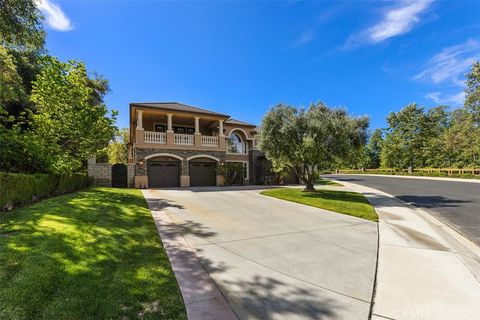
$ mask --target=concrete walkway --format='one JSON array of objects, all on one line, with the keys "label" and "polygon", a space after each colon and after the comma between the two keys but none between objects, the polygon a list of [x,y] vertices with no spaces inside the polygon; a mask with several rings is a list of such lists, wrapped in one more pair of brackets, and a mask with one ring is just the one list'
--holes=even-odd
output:
[{"label": "concrete walkway", "polygon": [[480,319],[480,248],[427,213],[409,205],[390,195],[377,190],[347,182],[341,181],[350,190],[363,193],[375,207],[379,215],[379,255],[376,290],[373,309],[373,319]]},{"label": "concrete walkway", "polygon": [[246,188],[192,188],[187,190],[147,190],[143,192],[151,208],[187,306],[187,313],[190,319],[201,319],[210,311],[210,319],[229,319],[233,316],[225,309],[226,301],[237,318],[246,319],[368,319],[371,303],[377,256],[377,223],[260,195],[257,190]]}]

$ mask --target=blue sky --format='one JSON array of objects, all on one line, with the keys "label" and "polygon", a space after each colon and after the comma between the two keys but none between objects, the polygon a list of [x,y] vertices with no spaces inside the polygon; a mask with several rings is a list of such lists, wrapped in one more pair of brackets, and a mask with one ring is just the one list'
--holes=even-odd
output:
[{"label": "blue sky", "polygon": [[128,103],[136,102],[177,101],[214,110],[251,123],[259,123],[268,108],[280,102],[304,106],[320,100],[334,107],[344,106],[354,115],[370,115],[372,129],[386,126],[385,116],[412,101],[430,107],[441,104],[457,107],[463,102],[463,76],[473,61],[480,60],[480,1],[384,1],[304,2],[298,1],[276,2],[241,2],[81,1],[38,0],[39,6],[46,16],[47,46],[49,53],[63,60],[76,59],[85,62],[89,71],[95,71],[109,79],[112,91],[106,99],[108,107],[119,110],[118,126],[128,127]]}]

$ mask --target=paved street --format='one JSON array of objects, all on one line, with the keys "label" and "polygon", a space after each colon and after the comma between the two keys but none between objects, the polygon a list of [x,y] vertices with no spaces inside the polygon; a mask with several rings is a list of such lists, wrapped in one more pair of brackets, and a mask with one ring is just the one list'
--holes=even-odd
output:
[{"label": "paved street", "polygon": [[[218,295],[196,284],[205,281],[203,276],[198,282],[195,278],[200,272],[189,264],[194,260],[188,248],[193,250],[202,266],[220,289],[239,319],[368,319],[375,271],[377,250],[377,224],[370,221],[260,195],[255,187],[237,188],[204,187],[179,190],[145,190],[144,194],[160,229],[185,299],[188,313],[193,314],[199,303],[214,299],[218,300]],[[179,231],[188,244],[187,248],[177,245],[172,249],[171,244],[178,240],[175,229]],[[223,315],[209,318],[224,319]]]},{"label": "paved street", "polygon": [[428,212],[440,219],[480,246],[480,184],[469,182],[445,181],[421,179],[416,179],[393,177],[385,177],[361,175],[326,175],[325,177],[367,186],[391,194]]}]

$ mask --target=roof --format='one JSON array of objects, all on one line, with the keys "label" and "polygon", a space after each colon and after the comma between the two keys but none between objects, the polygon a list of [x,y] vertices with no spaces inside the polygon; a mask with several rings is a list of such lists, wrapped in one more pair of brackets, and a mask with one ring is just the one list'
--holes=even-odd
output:
[{"label": "roof", "polygon": [[151,108],[158,108],[170,110],[175,111],[191,112],[198,113],[212,115],[216,116],[229,117],[229,115],[227,115],[215,112],[197,107],[187,105],[175,102],[157,102],[155,103],[130,103],[130,106],[144,107]]},{"label": "roof", "polygon": [[256,127],[256,125],[250,124],[236,119],[230,118],[224,122],[227,124],[230,124],[243,125],[247,126]]}]

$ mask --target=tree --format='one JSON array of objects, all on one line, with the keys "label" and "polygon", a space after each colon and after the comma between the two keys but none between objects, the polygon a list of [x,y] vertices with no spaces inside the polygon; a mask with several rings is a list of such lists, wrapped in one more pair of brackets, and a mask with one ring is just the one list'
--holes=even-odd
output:
[{"label": "tree", "polygon": [[332,109],[321,103],[313,104],[306,110],[287,105],[280,104],[272,108],[262,120],[259,143],[260,148],[272,163],[276,171],[293,168],[301,180],[306,186],[304,191],[315,191],[313,183],[321,171],[332,169],[338,162],[347,158],[354,150],[358,150],[365,143],[368,124],[368,118],[364,117],[356,118],[348,116],[344,109]]},{"label": "tree", "polygon": [[31,100],[35,104],[36,112],[31,114],[31,125],[36,138],[36,144],[43,150],[42,155],[47,162],[49,171],[56,173],[72,172],[81,168],[82,164],[86,159],[95,154],[97,150],[104,148],[114,136],[115,129],[114,124],[116,112],[112,111],[111,117],[107,117],[108,111],[102,100],[97,104],[90,103],[95,93],[102,97],[102,93],[95,92],[91,85],[92,81],[88,78],[86,69],[82,63],[71,61],[64,63],[52,57],[46,57],[43,68],[33,85]]},{"label": "tree", "polygon": [[108,162],[112,164],[121,163],[127,164],[128,160],[128,151],[129,133],[129,129],[124,128],[116,131],[115,135],[113,139],[109,144],[107,148],[106,152],[108,156]]},{"label": "tree", "polygon": [[369,140],[367,147],[367,149],[370,161],[369,162],[369,167],[372,168],[378,168],[380,167],[381,159],[381,154],[383,139],[383,134],[381,129],[376,129],[372,134]]},{"label": "tree", "polygon": [[445,152],[450,155],[452,161],[451,165],[462,167],[472,166],[472,167],[480,165],[480,127],[477,126],[475,122],[474,116],[466,107],[453,111],[452,115],[451,126],[446,130],[445,137]]},{"label": "tree", "polygon": [[45,37],[45,32],[43,29],[43,17],[38,8],[34,0],[0,0],[0,45],[17,50],[37,50],[43,48]]},{"label": "tree", "polygon": [[383,151],[385,153],[382,157],[383,161],[383,166],[401,168],[422,166],[424,158],[423,150],[424,142],[424,131],[426,122],[426,118],[424,112],[424,108],[412,103],[396,113],[392,111],[387,118],[387,122],[389,125],[385,139]]},{"label": "tree", "polygon": [[480,126],[480,62],[475,62],[472,66],[471,70],[466,76],[467,80],[466,81],[466,88],[465,93],[466,95],[464,104],[468,111],[473,115],[473,119],[476,124],[476,126]]}]

